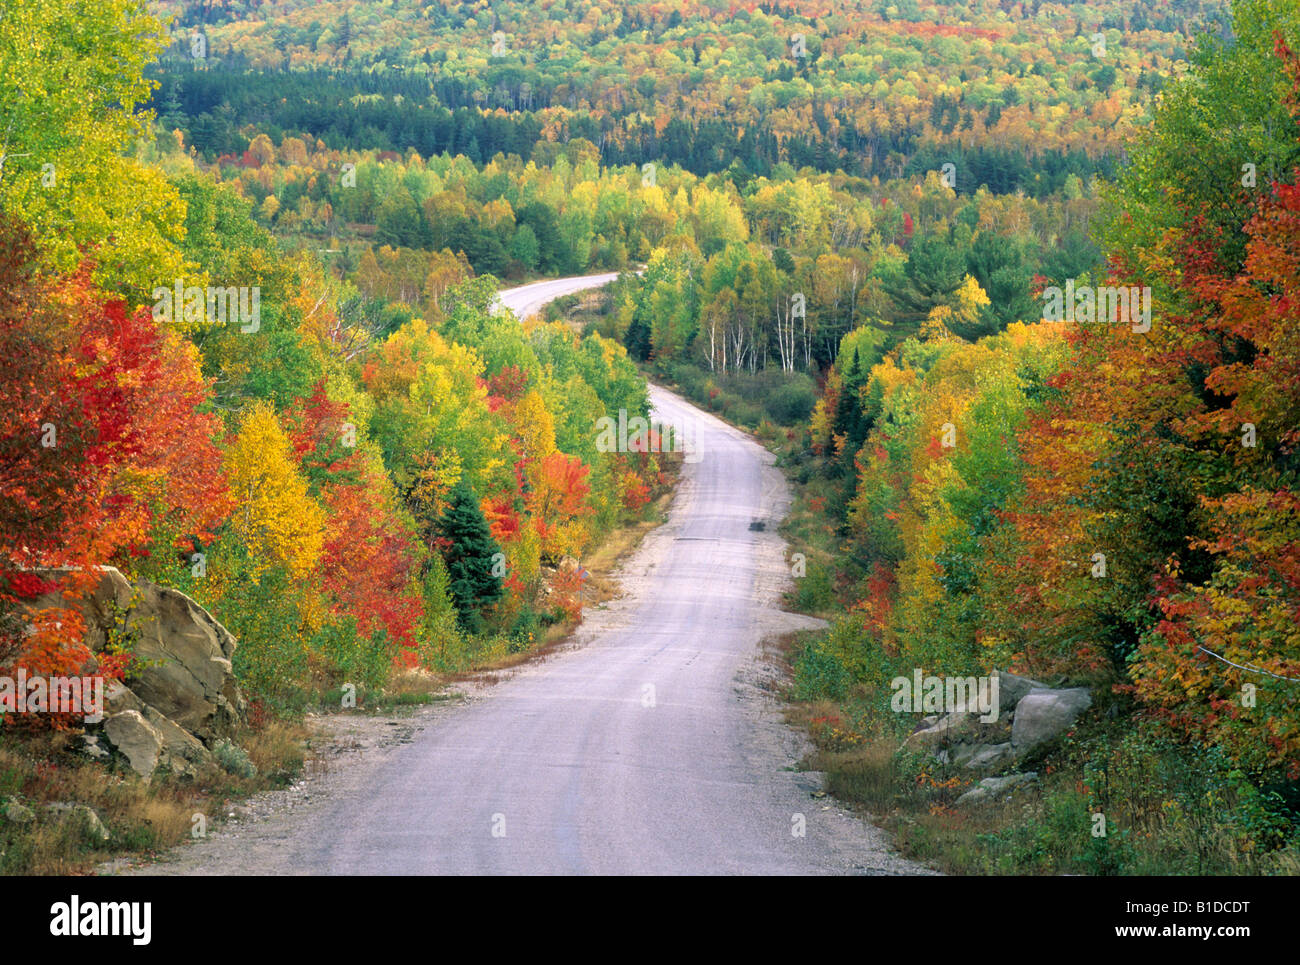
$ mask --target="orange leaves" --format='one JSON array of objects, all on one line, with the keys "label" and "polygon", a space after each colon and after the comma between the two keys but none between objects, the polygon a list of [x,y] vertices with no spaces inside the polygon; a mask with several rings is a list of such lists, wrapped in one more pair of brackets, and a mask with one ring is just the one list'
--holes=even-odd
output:
[{"label": "orange leaves", "polygon": [[1112,570],[1107,579],[1124,578],[1123,598],[1106,597],[1102,581],[1044,579],[1025,604],[1079,633],[1080,661],[1102,635],[1087,616],[1089,594],[1130,625],[1135,649],[1128,663],[1136,694],[1187,735],[1223,747],[1238,764],[1258,773],[1281,770],[1293,779],[1300,775],[1300,502],[1294,457],[1300,429],[1300,183],[1287,183],[1262,191],[1244,228],[1245,258],[1236,258],[1236,226],[1217,227],[1204,210],[1192,210],[1164,236],[1171,257],[1146,267],[1162,279],[1168,304],[1158,307],[1149,337],[1135,338],[1127,331],[1087,331],[1076,339],[1078,358],[1054,387],[1061,393],[1051,418],[1035,426],[1027,457],[1031,464],[1026,511],[1016,519],[1025,547],[1049,563],[1089,552],[1088,533],[1109,533]]},{"label": "orange leaves", "polygon": [[651,497],[650,487],[634,472],[627,472],[619,476],[619,491],[622,504],[626,509],[632,512],[638,512],[650,501]]},{"label": "orange leaves", "polygon": [[580,618],[582,609],[581,596],[583,578],[578,568],[562,566],[549,577],[549,584],[554,601],[564,612],[567,618],[575,621]]},{"label": "orange leaves", "polygon": [[317,492],[326,514],[325,539],[318,565],[319,577],[336,613],[355,617],[359,631],[366,639],[382,628],[399,653],[417,648],[415,633],[422,616],[422,604],[414,585],[416,558],[412,534],[396,515],[396,497],[377,457],[363,448],[347,405],[328,399],[324,381],[316,385],[310,399],[301,400],[284,418],[304,474]]},{"label": "orange leaves", "polygon": [[66,279],[38,279],[13,261],[22,259],[21,242],[11,233],[0,244],[10,275],[2,285],[10,292],[2,323],[6,363],[20,367],[17,379],[3,379],[5,475],[22,467],[22,484],[14,489],[30,511],[40,504],[39,522],[51,527],[41,536],[25,526],[22,511],[3,513],[5,550],[18,544],[75,558],[90,549],[90,539],[103,557],[140,548],[144,529],[158,505],[183,517],[183,524],[197,530],[210,529],[221,519],[226,505],[213,438],[219,423],[200,411],[208,392],[199,375],[195,353],[171,332],[160,330],[144,309],[128,316],[121,301],[108,300],[89,284],[90,265]]},{"label": "orange leaves", "polygon": [[330,594],[335,612],[355,617],[360,634],[368,638],[382,627],[392,645],[403,651],[417,648],[416,631],[424,611],[414,584],[417,566],[410,537],[388,506],[387,480],[377,466],[369,468],[359,485],[338,485],[325,495],[325,504],[329,514],[328,535],[319,565],[322,587]]},{"label": "orange leaves", "polygon": [[541,460],[535,468],[533,488],[526,498],[536,531],[542,539],[542,553],[553,557],[577,553],[589,538],[583,521],[592,511],[585,501],[591,489],[586,480],[590,469],[579,458],[568,456],[561,452],[554,452]]},{"label": "orange leaves", "polygon": [[492,537],[499,543],[504,545],[518,538],[521,527],[521,519],[512,496],[493,498],[483,498],[481,505],[482,511],[489,524]]},{"label": "orange leaves", "polygon": [[[1164,617],[1142,649],[1143,661],[1135,673],[1137,693],[1160,706],[1188,711],[1200,704],[1232,710],[1228,714],[1184,713],[1186,727],[1207,739],[1224,744],[1256,763],[1300,767],[1300,683],[1275,680],[1270,673],[1300,681],[1300,529],[1300,497],[1287,490],[1273,492],[1249,489],[1210,501],[1215,509],[1212,535],[1196,544],[1214,555],[1216,570],[1207,584],[1182,588],[1171,580],[1159,602]],[[1274,742],[1259,742],[1261,722],[1274,734]],[[1294,734],[1289,741],[1277,736],[1284,731]],[[1210,648],[1222,661],[1199,648]]]}]

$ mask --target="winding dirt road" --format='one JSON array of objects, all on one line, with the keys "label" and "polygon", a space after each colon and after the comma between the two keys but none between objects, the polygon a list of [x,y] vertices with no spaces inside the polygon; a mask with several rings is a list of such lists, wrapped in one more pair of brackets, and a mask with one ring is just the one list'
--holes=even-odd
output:
[{"label": "winding dirt road", "polygon": [[520,320],[537,313],[548,303],[562,296],[608,284],[618,278],[618,272],[594,275],[546,280],[502,291],[499,296],[499,303],[511,309]]},{"label": "winding dirt road", "polygon": [[[529,663],[460,704],[422,711],[404,725],[403,738],[344,758],[267,809],[254,802],[248,820],[225,826],[143,873],[214,874],[712,874],[927,873],[890,852],[882,833],[820,795],[820,776],[793,769],[807,748],[802,737],[783,723],[770,687],[777,673],[760,648],[761,638],[817,622],[776,608],[790,575],[776,528],[788,507],[788,489],[770,454],[748,437],[657,386],[650,394],[658,418],[683,427],[698,450],[687,463],[666,524],[653,531],[621,570],[622,597],[588,614],[573,641],[550,657]],[[503,293],[502,301],[519,314],[535,309],[538,285]],[[542,283],[565,292],[604,283],[606,276]]]}]

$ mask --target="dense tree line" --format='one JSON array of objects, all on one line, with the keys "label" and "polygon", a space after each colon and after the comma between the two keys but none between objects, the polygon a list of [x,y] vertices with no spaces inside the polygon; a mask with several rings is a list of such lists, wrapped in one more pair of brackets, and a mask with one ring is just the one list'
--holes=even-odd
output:
[{"label": "dense tree line", "polygon": [[[284,131],[304,131],[337,149],[357,145],[402,153],[463,155],[481,165],[499,153],[528,158],[546,150],[545,117],[538,111],[512,109],[504,115],[474,107],[473,99],[441,90],[441,84],[392,72],[375,76],[327,69],[284,73],[244,73],[179,66],[163,73],[152,105],[165,125],[185,131],[188,142],[209,157],[244,152],[250,139],[241,132],[251,127],[278,140]],[[610,165],[673,164],[700,176],[731,169],[767,178],[777,164],[870,177],[905,176],[956,161],[962,170],[957,189],[970,193],[983,184],[999,194],[1020,190],[1039,198],[1058,190],[1071,173],[1083,179],[1113,172],[1113,157],[1091,158],[1082,150],[944,147],[926,144],[920,128],[898,132],[858,129],[849,115],[836,115],[833,125],[818,112],[819,124],[805,134],[781,136],[769,124],[745,125],[729,120],[671,118],[662,129],[652,121],[608,116],[600,120],[585,114],[568,117],[559,133],[564,140],[580,137],[601,146],[601,162]]]},{"label": "dense tree line", "polygon": [[[1111,1],[1082,11],[1050,4],[1010,24],[1001,10],[936,3],[827,5],[807,0],[765,10],[753,4],[709,5],[689,2],[672,11],[584,2],[579,10],[548,3],[510,2],[485,11],[441,3],[336,5],[320,10],[293,0],[277,0],[254,9],[237,3],[212,9],[162,2],[160,10],[179,13],[173,43],[161,63],[160,113],[177,85],[173,107],[188,119],[193,144],[218,153],[236,153],[240,128],[304,130],[332,146],[463,154],[482,164],[499,152],[528,157],[537,141],[583,137],[600,146],[605,164],[669,162],[701,175],[738,165],[764,177],[779,163],[866,176],[898,177],[923,149],[960,154],[993,138],[1008,155],[990,160],[987,182],[1041,195],[1063,176],[1058,169],[1040,169],[1037,159],[1051,152],[1084,180],[1114,155],[1153,99],[1170,64],[1182,55],[1192,24],[1220,16],[1217,3],[1166,5],[1136,17],[1128,5]],[[1042,178],[1017,170],[1015,152]],[[192,54],[197,36],[204,56]]]}]

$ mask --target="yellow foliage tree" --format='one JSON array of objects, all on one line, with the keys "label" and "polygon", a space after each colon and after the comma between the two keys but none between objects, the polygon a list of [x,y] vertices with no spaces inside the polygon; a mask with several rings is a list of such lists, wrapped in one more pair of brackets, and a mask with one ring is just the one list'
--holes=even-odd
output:
[{"label": "yellow foliage tree", "polygon": [[554,420],[539,392],[531,389],[514,407],[512,422],[519,441],[519,454],[529,468],[556,450]]},{"label": "yellow foliage tree", "polygon": [[226,454],[226,465],[231,493],[239,502],[230,522],[233,530],[249,549],[255,561],[253,574],[255,579],[272,566],[279,564],[285,565],[294,579],[303,579],[311,572],[320,557],[325,537],[326,512],[309,494],[307,483],[299,469],[289,440],[269,406],[258,404],[249,409],[240,420],[238,435]]}]

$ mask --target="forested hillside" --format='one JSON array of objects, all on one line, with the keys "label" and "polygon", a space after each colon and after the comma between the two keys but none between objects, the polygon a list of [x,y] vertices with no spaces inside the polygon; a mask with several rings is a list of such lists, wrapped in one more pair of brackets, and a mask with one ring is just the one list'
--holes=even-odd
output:
[{"label": "forested hillside", "polygon": [[[368,283],[361,290],[338,278],[315,252],[288,250],[259,223],[241,185],[221,185],[138,110],[150,87],[140,73],[164,46],[162,24],[128,1],[103,0],[78,11],[38,3],[20,4],[0,19],[5,141],[0,159],[6,371],[3,381],[3,598],[8,612],[49,588],[41,567],[115,565],[127,575],[182,589],[212,611],[241,641],[235,665],[246,689],[270,708],[291,709],[344,683],[378,689],[396,666],[452,670],[541,644],[547,626],[578,616],[581,581],[575,558],[612,528],[639,515],[665,481],[655,454],[599,452],[591,426],[608,412],[646,413],[645,385],[622,348],[605,339],[492,311],[497,286],[455,258],[437,286],[437,312],[425,317],[418,302]],[[54,612],[34,636],[6,636],[0,659],[34,672],[71,673],[88,659],[76,614]]]},{"label": "forested hillside", "polygon": [[[734,166],[765,176],[777,162],[866,176],[897,176],[924,171],[936,151],[964,155],[962,186],[1041,192],[1070,170],[1085,177],[1121,146],[1200,23],[1224,23],[1222,4],[885,3],[587,3],[287,3],[159,4],[186,34],[164,66],[163,103],[196,119],[195,145],[205,152],[238,153],[240,121],[280,129],[308,128],[332,146],[361,141],[380,150],[462,153],[481,164],[499,151],[528,159],[539,143],[582,137],[598,145],[605,164],[676,163],[700,176]],[[199,68],[189,54],[193,32],[205,37],[207,55]]]}]

